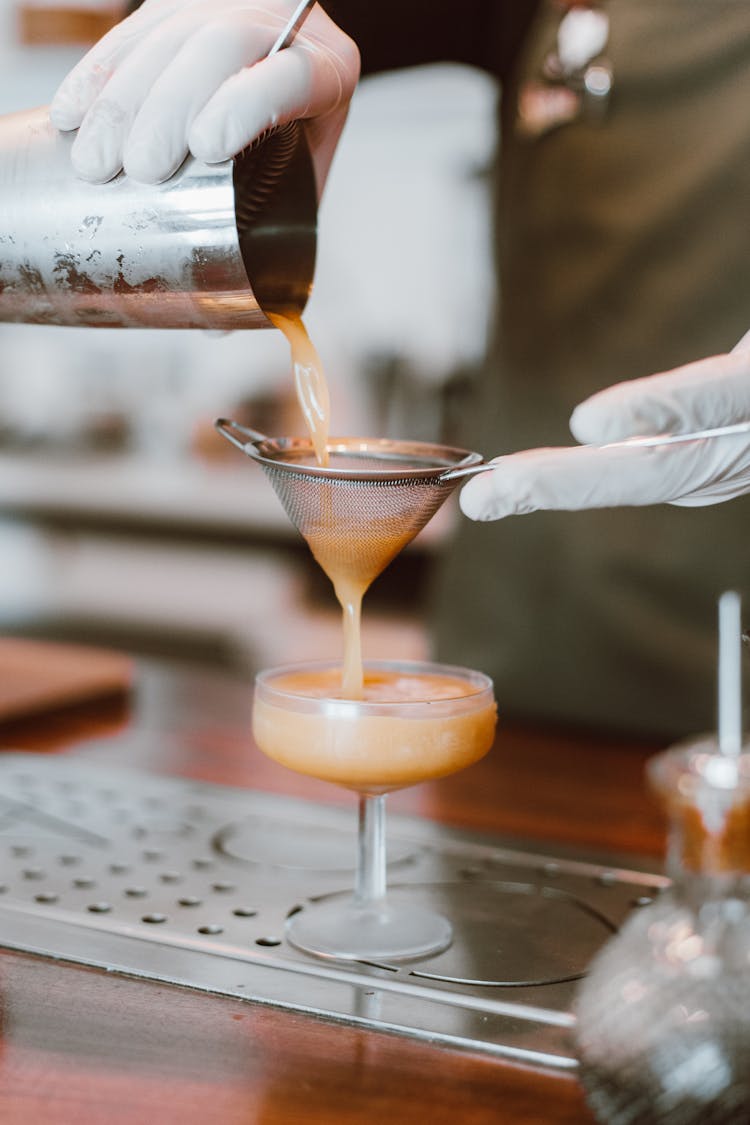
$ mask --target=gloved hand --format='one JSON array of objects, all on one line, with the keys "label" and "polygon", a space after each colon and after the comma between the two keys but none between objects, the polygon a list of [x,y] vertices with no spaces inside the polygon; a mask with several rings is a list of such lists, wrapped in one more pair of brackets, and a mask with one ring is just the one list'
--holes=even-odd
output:
[{"label": "gloved hand", "polygon": [[651,447],[607,445],[638,436],[689,432],[750,421],[750,332],[730,354],[711,357],[664,373],[614,385],[588,398],[574,410],[570,422],[571,431],[582,446],[530,450],[494,459],[497,470],[477,475],[464,486],[459,500],[464,513],[472,519],[488,521],[545,509],[571,510],[623,506],[639,506],[666,502],[683,506],[701,506],[728,500],[750,491],[750,433]]},{"label": "gloved hand", "polygon": [[299,119],[304,120],[320,197],[359,74],[359,51],[350,38],[316,4],[289,47],[265,58],[294,9],[295,0],[265,0],[261,5],[245,0],[145,0],[141,8],[106,34],[64,79],[51,104],[50,119],[59,130],[79,130],[72,149],[72,163],[79,177],[95,182],[107,182],[123,168],[137,182],[161,183],[175,172],[189,151],[209,164],[235,155],[268,127]]}]

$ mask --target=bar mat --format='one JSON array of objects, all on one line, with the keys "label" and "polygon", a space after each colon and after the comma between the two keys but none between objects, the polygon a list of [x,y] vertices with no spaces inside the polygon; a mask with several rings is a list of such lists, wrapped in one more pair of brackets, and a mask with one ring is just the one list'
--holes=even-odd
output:
[{"label": "bar mat", "polygon": [[661,874],[521,849],[496,837],[481,837],[418,818],[391,817],[388,835],[389,897],[437,911],[452,922],[453,941],[446,950],[418,961],[374,963],[315,958],[295,949],[286,938],[286,919],[325,900],[352,893],[356,855],[354,808],[335,808],[248,790],[98,766],[94,744],[81,756],[48,757],[13,753],[0,756],[0,946],[278,1007],[354,1025],[493,1054],[512,1061],[559,1071],[575,1068],[573,999],[577,983],[594,953],[631,912],[648,904],[668,883]]}]

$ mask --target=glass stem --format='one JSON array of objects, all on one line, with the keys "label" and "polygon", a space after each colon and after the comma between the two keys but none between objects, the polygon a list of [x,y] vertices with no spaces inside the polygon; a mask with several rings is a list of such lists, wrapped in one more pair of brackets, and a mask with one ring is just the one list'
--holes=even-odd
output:
[{"label": "glass stem", "polygon": [[359,795],[358,847],[358,858],[355,891],[355,900],[358,906],[371,905],[384,900],[386,891],[385,801],[385,794],[380,795]]}]

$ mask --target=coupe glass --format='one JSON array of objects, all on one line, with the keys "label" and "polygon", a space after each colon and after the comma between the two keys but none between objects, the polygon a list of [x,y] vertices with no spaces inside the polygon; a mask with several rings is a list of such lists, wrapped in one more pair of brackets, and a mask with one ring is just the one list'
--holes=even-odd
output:
[{"label": "coupe glass", "polygon": [[447,775],[478,761],[489,749],[495,736],[496,710],[491,679],[470,669],[420,662],[378,661],[365,663],[365,696],[361,701],[336,697],[341,681],[341,666],[331,662],[311,662],[262,671],[257,675],[253,717],[253,735],[261,752],[293,770],[347,787],[359,794],[358,858],[354,895],[333,895],[307,906],[287,920],[287,937],[294,946],[322,957],[372,961],[405,960],[430,955],[446,948],[453,938],[450,922],[440,914],[413,904],[389,901],[386,894],[385,793]]}]

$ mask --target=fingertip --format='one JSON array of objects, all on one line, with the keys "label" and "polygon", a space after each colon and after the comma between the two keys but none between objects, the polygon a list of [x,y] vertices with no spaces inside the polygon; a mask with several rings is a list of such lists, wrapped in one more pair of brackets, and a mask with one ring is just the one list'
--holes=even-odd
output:
[{"label": "fingertip", "polygon": [[[208,138],[194,138],[190,136],[189,143],[189,151],[196,159],[207,164],[217,164],[234,156],[237,152],[227,151],[225,147]],[[239,146],[238,152],[245,146]]]},{"label": "fingertip", "polygon": [[102,168],[85,164],[76,165],[74,162],[73,167],[76,177],[84,181],[93,184],[105,184],[116,178],[122,168]]},{"label": "fingertip", "polygon": [[49,108],[49,119],[52,126],[63,132],[69,132],[78,129],[81,123],[83,115],[79,108],[62,98],[55,97]]},{"label": "fingertip", "polygon": [[470,483],[464,486],[459,495],[459,504],[461,512],[470,519],[474,520],[478,520],[478,507],[475,500]]},{"label": "fingertip", "polygon": [[171,178],[181,166],[187,154],[187,150],[184,146],[180,149],[170,146],[144,141],[139,141],[134,144],[126,144],[123,159],[123,168],[128,177],[139,184],[152,185],[162,183]]},{"label": "fingertip", "polygon": [[575,407],[569,419],[569,428],[572,435],[579,443],[586,444],[595,440],[589,410],[585,402]]},{"label": "fingertip", "polygon": [[605,391],[600,392],[576,406],[570,417],[569,424],[570,431],[575,440],[584,445],[603,444],[620,440],[632,436],[637,425],[624,405]]},{"label": "fingertip", "polygon": [[468,482],[463,488],[459,496],[460,509],[467,518],[480,522],[494,520],[502,518],[513,513],[513,507],[507,502],[507,498],[498,495],[492,485],[491,477],[495,475],[488,473]]},{"label": "fingertip", "polygon": [[109,182],[122,170],[123,148],[128,126],[128,114],[118,103],[100,97],[85,116],[71,149],[71,160],[76,174],[82,179],[97,183]]},{"label": "fingertip", "polygon": [[49,107],[49,119],[53,126],[63,131],[70,131],[78,128],[81,124],[88,106],[81,97],[81,83],[80,76],[74,68],[59,85],[52,98]]},{"label": "fingertip", "polygon": [[51,101],[49,112],[50,122],[61,131],[69,131],[79,128],[104,88],[111,74],[111,68],[92,63],[86,58],[72,70],[60,84]]},{"label": "fingertip", "polygon": [[189,150],[198,158],[208,163],[215,163],[231,158],[243,150],[267,130],[279,126],[300,115],[297,111],[297,94],[294,86],[279,85],[279,72],[269,65],[288,52],[282,52],[273,59],[230,76],[219,88],[193,120],[188,133]]},{"label": "fingertip", "polygon": [[164,170],[160,168],[152,168],[147,164],[136,160],[125,160],[123,164],[123,170],[129,179],[136,183],[146,186],[155,186],[168,180],[177,169]]},{"label": "fingertip", "polygon": [[89,143],[79,144],[81,135],[80,131],[71,151],[71,162],[76,175],[82,180],[93,183],[105,183],[115,178],[121,169],[122,165],[118,155],[113,152],[109,144],[98,145]]},{"label": "fingertip", "polygon": [[232,128],[225,118],[214,113],[201,113],[195,119],[188,133],[188,149],[197,159],[209,164],[219,163],[234,156],[244,148],[248,142],[244,138],[244,131],[240,136],[236,127]]}]

